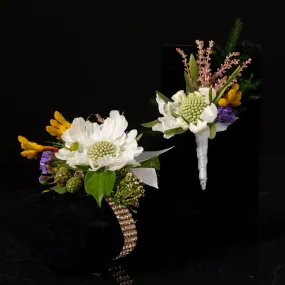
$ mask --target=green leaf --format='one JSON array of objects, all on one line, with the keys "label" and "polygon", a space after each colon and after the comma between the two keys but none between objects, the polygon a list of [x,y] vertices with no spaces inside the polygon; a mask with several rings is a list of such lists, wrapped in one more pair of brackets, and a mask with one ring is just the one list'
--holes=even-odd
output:
[{"label": "green leaf", "polygon": [[193,86],[192,86],[189,78],[186,71],[184,71],[184,76],[186,84],[186,92],[189,93],[193,93],[194,91],[194,90]]},{"label": "green leaf", "polygon": [[214,121],[213,123],[209,123],[210,133],[209,139],[210,137],[210,139],[214,139],[216,135],[216,125]]},{"label": "green leaf", "polygon": [[143,135],[143,133],[139,134],[136,138],[137,143],[141,138]]},{"label": "green leaf", "polygon": [[193,82],[194,83],[196,88],[197,88],[198,84],[198,69],[195,58],[193,54],[190,55],[189,65],[191,78],[192,78]]},{"label": "green leaf", "polygon": [[151,128],[156,124],[160,123],[160,121],[159,120],[156,120],[146,123],[140,125],[147,128]]},{"label": "green leaf", "polygon": [[63,194],[67,192],[66,189],[66,187],[64,186],[57,185],[51,188],[53,190],[59,194]]},{"label": "green leaf", "polygon": [[209,92],[209,102],[212,103],[212,87],[210,87]]},{"label": "green leaf", "polygon": [[79,170],[84,171],[89,171],[87,170],[91,167],[90,166],[78,165],[74,166]]},{"label": "green leaf", "polygon": [[172,129],[171,129],[164,131],[164,134],[171,135],[181,134],[186,132],[187,131],[181,128],[174,128]]},{"label": "green leaf", "polygon": [[154,157],[148,160],[141,162],[141,165],[137,167],[139,168],[153,168],[157,170],[160,170],[160,164],[159,159],[156,155],[156,157]]},{"label": "green leaf", "polygon": [[228,86],[231,82],[238,74],[241,68],[241,66],[238,66],[236,69],[228,79],[220,90],[218,94],[218,95],[214,101],[215,105],[217,103],[222,96],[225,91],[226,90]]},{"label": "green leaf", "polygon": [[85,176],[84,185],[85,183],[85,188],[86,192],[90,194],[95,198],[97,202],[99,207],[101,207],[101,203],[104,196],[109,196],[113,190],[116,178],[116,173],[112,171],[99,171],[101,172],[88,171]]},{"label": "green leaf", "polygon": [[168,102],[173,102],[173,101],[158,91],[156,91],[156,93],[163,101]]}]

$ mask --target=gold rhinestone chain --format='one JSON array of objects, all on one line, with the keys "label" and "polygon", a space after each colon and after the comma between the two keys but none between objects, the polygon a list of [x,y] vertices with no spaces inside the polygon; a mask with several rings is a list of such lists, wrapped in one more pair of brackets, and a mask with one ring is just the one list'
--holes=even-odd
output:
[{"label": "gold rhinestone chain", "polygon": [[106,200],[109,205],[113,211],[119,223],[124,239],[124,244],[122,249],[120,253],[115,259],[115,260],[125,256],[132,252],[136,246],[137,240],[137,232],[135,222],[130,211],[127,206],[121,205],[122,204],[117,204],[111,199],[113,198],[106,198]]},{"label": "gold rhinestone chain", "polygon": [[121,265],[113,265],[110,269],[109,267],[109,271],[115,279],[116,280],[116,284],[121,285],[131,285],[134,283],[128,274]]}]

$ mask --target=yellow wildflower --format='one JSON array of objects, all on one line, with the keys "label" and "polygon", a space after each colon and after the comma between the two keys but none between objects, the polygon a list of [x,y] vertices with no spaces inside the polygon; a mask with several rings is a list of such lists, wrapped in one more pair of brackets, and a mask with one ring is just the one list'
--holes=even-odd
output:
[{"label": "yellow wildflower", "polygon": [[218,102],[218,105],[221,106],[225,106],[229,104],[232,106],[237,106],[241,105],[240,99],[241,101],[242,92],[237,90],[239,90],[239,86],[236,82],[235,84],[233,84],[231,88],[226,95],[225,98],[221,98]]},{"label": "yellow wildflower", "polygon": [[50,146],[43,146],[38,144],[34,142],[31,142],[26,138],[22,136],[18,136],[18,139],[21,144],[21,148],[25,151],[20,152],[23,157],[27,157],[28,159],[32,159],[37,158],[39,153],[43,152],[44,150],[48,150],[57,151],[57,148]]},{"label": "yellow wildflower", "polygon": [[54,114],[54,118],[56,119],[51,119],[50,122],[51,125],[46,127],[47,132],[53,136],[54,136],[59,140],[60,140],[62,135],[65,131],[71,127],[71,125],[63,116],[60,112],[56,111]]}]

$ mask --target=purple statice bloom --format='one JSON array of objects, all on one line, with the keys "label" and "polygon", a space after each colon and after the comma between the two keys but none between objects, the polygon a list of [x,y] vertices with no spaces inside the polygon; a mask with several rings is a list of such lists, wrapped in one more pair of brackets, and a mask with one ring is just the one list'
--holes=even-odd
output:
[{"label": "purple statice bloom", "polygon": [[40,169],[42,172],[42,174],[50,174],[49,165],[49,164],[54,157],[54,152],[52,151],[44,151],[42,154],[40,162]]},{"label": "purple statice bloom", "polygon": [[218,114],[216,120],[217,122],[232,123],[236,120],[235,113],[228,104],[227,106],[219,107],[218,108]]}]

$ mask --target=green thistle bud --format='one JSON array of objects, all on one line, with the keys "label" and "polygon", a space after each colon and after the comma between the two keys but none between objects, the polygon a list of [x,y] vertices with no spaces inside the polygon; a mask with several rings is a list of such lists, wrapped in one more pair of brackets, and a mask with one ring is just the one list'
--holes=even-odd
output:
[{"label": "green thistle bud", "polygon": [[60,167],[55,175],[54,180],[57,184],[61,185],[65,185],[68,180],[68,179],[72,177],[72,174],[70,170],[65,167]]},{"label": "green thistle bud", "polygon": [[68,180],[66,184],[66,188],[67,192],[71,193],[75,193],[81,190],[83,186],[83,179],[78,176],[74,176],[72,177]]},{"label": "green thistle bud", "polygon": [[89,147],[87,153],[88,156],[96,166],[98,158],[103,157],[107,155],[114,156],[116,155],[116,146],[113,144],[109,142],[105,141],[102,141],[98,142]]},{"label": "green thistle bud", "polygon": [[187,97],[182,103],[180,108],[181,114],[189,123],[192,123],[197,124],[197,120],[199,119],[201,114],[205,108],[206,106],[205,98],[202,96],[198,95],[194,93],[190,93]]}]

